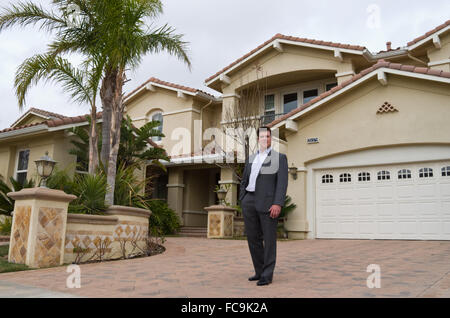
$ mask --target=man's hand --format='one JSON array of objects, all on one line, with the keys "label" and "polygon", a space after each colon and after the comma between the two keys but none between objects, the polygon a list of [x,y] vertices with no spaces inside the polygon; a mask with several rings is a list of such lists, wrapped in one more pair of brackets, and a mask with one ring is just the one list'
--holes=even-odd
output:
[{"label": "man's hand", "polygon": [[281,212],[281,206],[279,205],[272,205],[270,209],[269,208],[270,214],[270,216],[273,218],[277,218]]}]

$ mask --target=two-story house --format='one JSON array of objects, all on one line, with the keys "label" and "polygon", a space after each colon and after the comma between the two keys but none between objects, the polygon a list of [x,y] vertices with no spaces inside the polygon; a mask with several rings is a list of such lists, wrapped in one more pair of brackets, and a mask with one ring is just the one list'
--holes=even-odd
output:
[{"label": "two-story house", "polygon": [[[213,187],[219,184],[231,185],[227,200],[236,205],[240,182],[227,166],[214,163],[212,159],[223,159],[220,154],[203,151],[215,137],[209,132],[214,129],[221,131],[236,121],[245,120],[240,112],[243,108],[251,108],[260,125],[267,124],[273,129],[274,149],[287,154],[290,171],[288,194],[297,207],[289,216],[286,225],[290,238],[421,239],[450,240],[450,20],[395,50],[388,41],[386,51],[372,53],[366,47],[293,37],[278,34],[204,81],[206,86],[222,94],[216,97],[199,90],[151,78],[125,97],[126,110],[136,126],[155,119],[163,122],[160,128],[166,137],[153,142],[165,148],[172,160],[166,163],[168,174],[159,176],[154,196],[167,199],[169,204],[180,216],[185,226],[206,226],[205,207],[217,202]],[[10,128],[0,132],[0,175],[22,177],[27,171],[27,163],[42,155],[45,150],[63,165],[76,160],[67,155],[68,141],[71,137],[64,131],[72,125],[87,125],[84,117],[64,118],[34,110],[28,113]],[[249,103],[247,97],[256,93],[255,102]],[[226,144],[226,136],[220,135],[221,143]]]}]

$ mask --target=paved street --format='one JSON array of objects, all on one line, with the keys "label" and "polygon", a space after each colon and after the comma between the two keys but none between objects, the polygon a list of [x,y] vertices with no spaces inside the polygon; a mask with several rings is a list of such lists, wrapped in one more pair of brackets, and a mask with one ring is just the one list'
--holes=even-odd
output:
[{"label": "paved street", "polygon": [[[267,286],[258,286],[247,279],[253,272],[246,240],[209,240],[202,238],[170,237],[165,244],[166,252],[160,255],[145,258],[81,265],[81,288],[77,289],[66,288],[67,271],[65,266],[56,268],[0,274],[0,297],[66,297],[71,295],[81,297],[264,297],[450,297],[450,241],[403,241],[325,240],[279,241],[277,260],[273,283]],[[367,278],[371,273],[366,272],[368,264],[379,264],[381,271],[381,288],[369,289],[366,285]]]}]

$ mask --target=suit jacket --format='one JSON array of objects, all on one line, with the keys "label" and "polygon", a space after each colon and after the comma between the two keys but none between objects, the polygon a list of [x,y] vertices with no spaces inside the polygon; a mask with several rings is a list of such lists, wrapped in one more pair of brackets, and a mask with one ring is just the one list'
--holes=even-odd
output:
[{"label": "suit jacket", "polygon": [[[263,212],[268,212],[271,206],[275,204],[279,205],[283,208],[285,200],[288,183],[288,165],[286,155],[271,149],[268,154],[260,170],[256,180],[255,189],[255,200],[256,210]],[[254,153],[246,160],[242,180],[240,186],[240,190],[239,199],[242,201],[244,197],[247,193],[246,188],[248,185],[252,164],[256,157],[257,153]]]}]

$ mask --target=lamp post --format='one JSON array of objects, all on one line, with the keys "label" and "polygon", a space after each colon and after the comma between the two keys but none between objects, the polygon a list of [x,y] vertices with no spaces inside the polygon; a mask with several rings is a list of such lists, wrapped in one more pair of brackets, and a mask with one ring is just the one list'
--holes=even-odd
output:
[{"label": "lamp post", "polygon": [[41,183],[40,187],[44,188],[48,188],[46,186],[46,182],[47,178],[51,175],[57,162],[48,156],[48,151],[47,151],[44,156],[39,159],[35,161],[37,167],[37,171],[39,175],[41,178]]},{"label": "lamp post", "polygon": [[217,191],[217,195],[219,200],[219,204],[224,205],[224,201],[227,193],[227,190],[222,188]]}]

